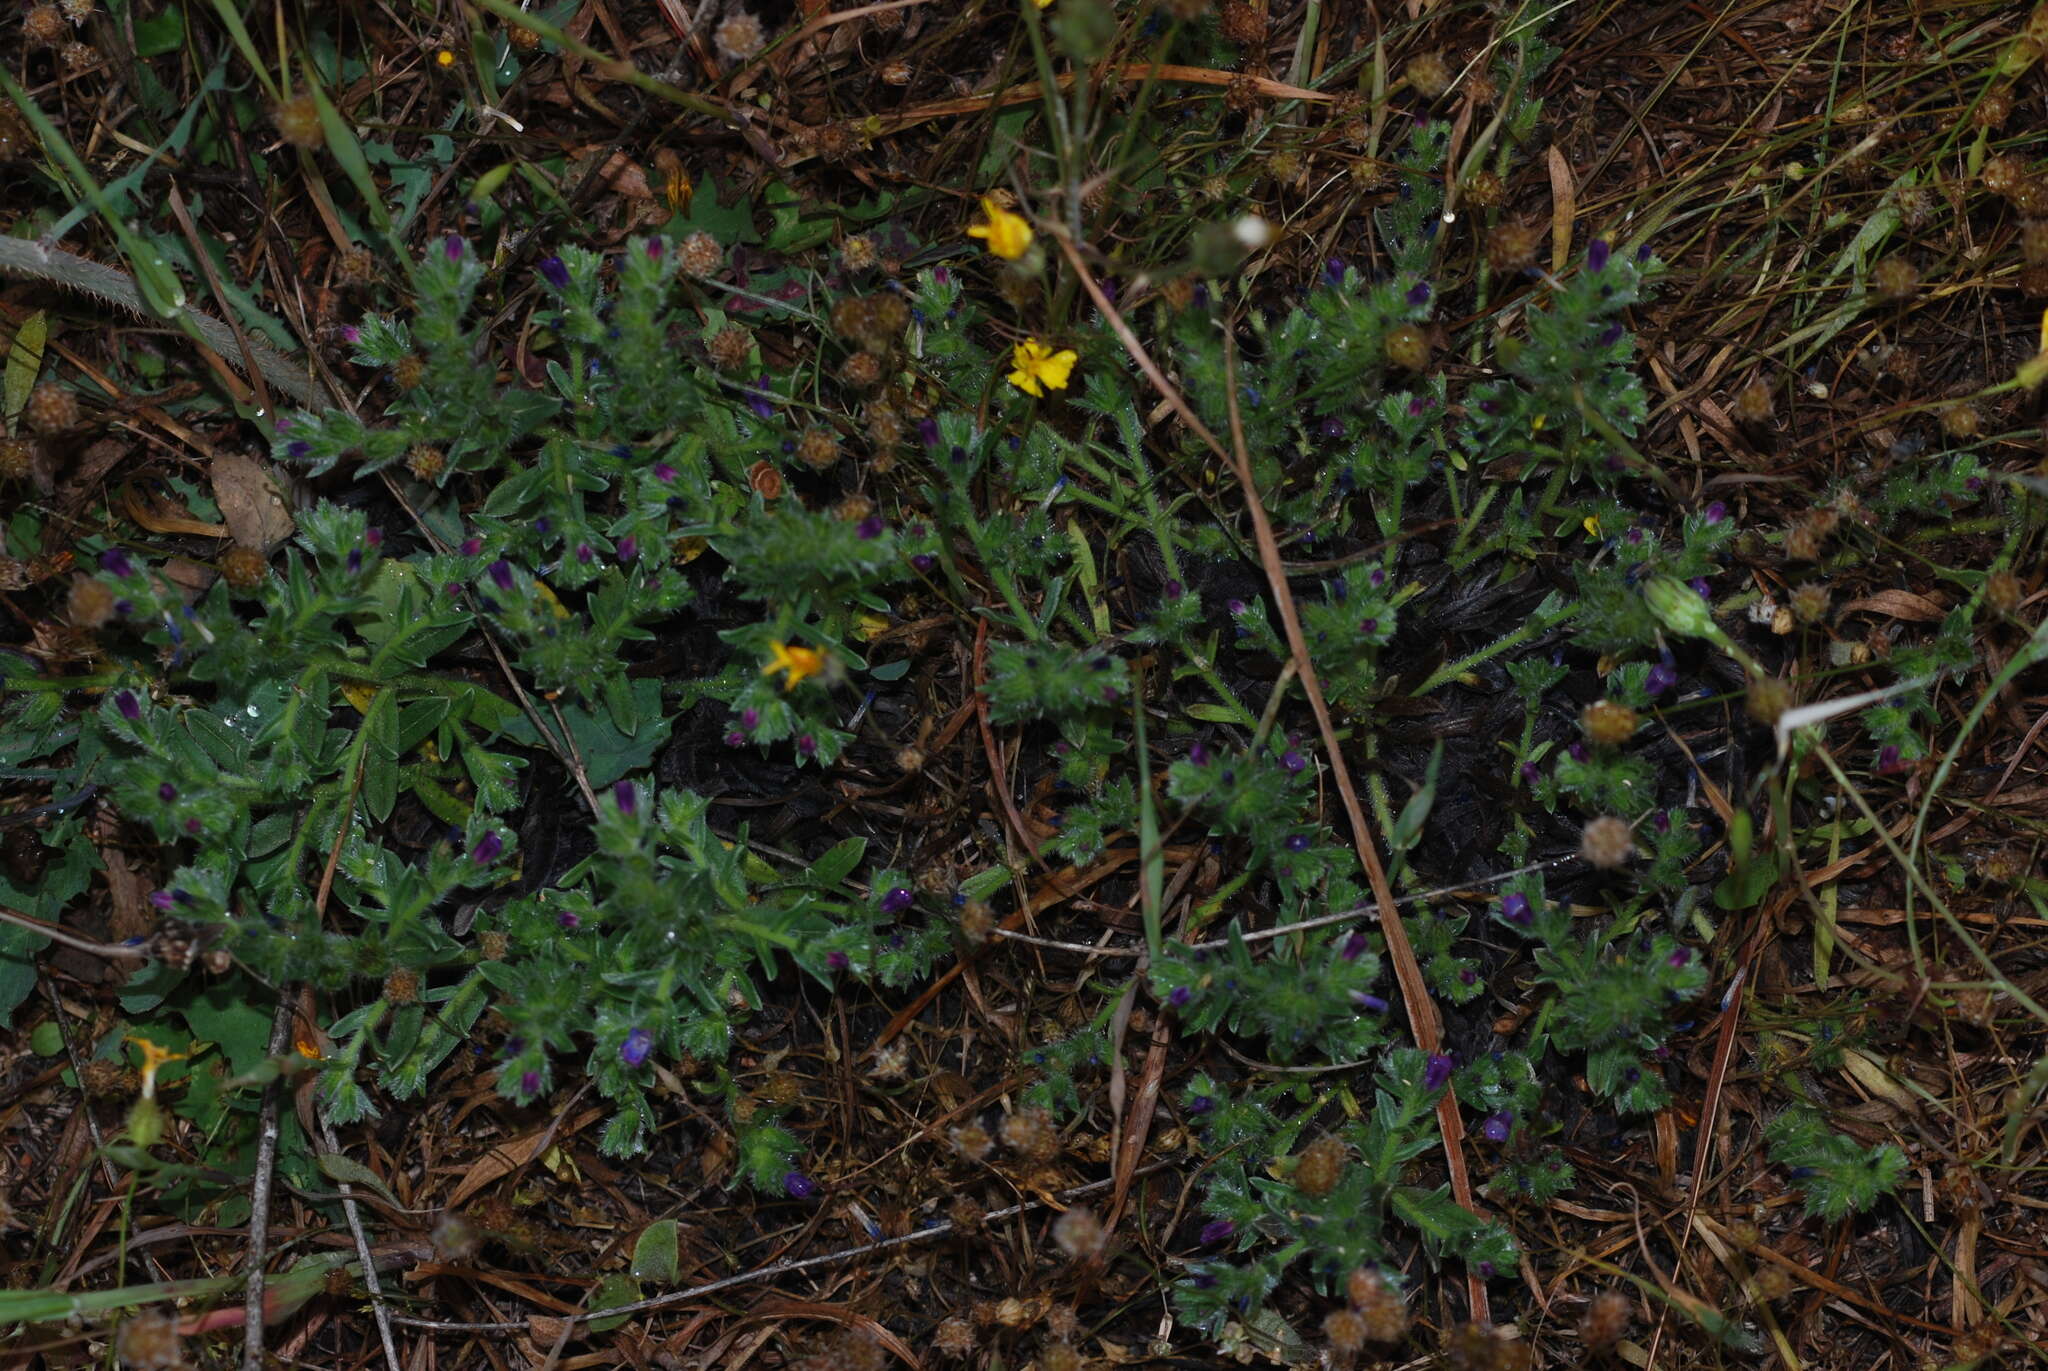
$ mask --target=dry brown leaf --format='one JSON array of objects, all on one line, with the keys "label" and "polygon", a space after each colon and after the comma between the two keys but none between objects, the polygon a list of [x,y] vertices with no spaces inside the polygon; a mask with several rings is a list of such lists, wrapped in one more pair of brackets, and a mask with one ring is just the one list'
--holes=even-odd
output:
[{"label": "dry brown leaf", "polygon": [[216,453],[211,462],[211,485],[227,531],[236,543],[267,553],[277,544],[290,536],[294,529],[293,516],[264,465],[246,454],[225,451]]}]

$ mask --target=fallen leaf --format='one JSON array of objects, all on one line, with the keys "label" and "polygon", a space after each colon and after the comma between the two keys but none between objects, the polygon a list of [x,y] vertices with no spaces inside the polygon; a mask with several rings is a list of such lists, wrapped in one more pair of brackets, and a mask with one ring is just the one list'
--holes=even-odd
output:
[{"label": "fallen leaf", "polygon": [[211,479],[214,496],[229,534],[236,543],[267,553],[294,532],[293,516],[264,464],[242,453],[217,452],[211,462]]}]

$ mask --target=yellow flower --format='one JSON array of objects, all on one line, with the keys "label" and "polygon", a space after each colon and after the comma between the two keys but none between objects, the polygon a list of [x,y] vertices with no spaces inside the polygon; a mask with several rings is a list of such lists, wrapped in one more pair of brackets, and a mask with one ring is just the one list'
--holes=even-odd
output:
[{"label": "yellow flower", "polygon": [[968,236],[984,239],[989,250],[997,256],[1009,260],[1019,259],[1029,248],[1035,235],[1025,219],[1005,209],[992,198],[984,196],[981,200],[981,207],[988,220],[985,224],[973,224],[967,229]]},{"label": "yellow flower", "polygon": [[1054,0],[1035,0],[1037,8],[1042,10],[1050,7]]},{"label": "yellow flower", "polygon": [[1007,377],[1010,383],[1032,397],[1042,396],[1045,388],[1060,390],[1067,388],[1071,372],[1078,359],[1075,350],[1066,349],[1055,352],[1042,340],[1031,338],[1016,344],[1013,350],[1014,369]]},{"label": "yellow flower", "polygon": [[156,1072],[168,1062],[185,1059],[188,1053],[171,1051],[139,1036],[127,1039],[140,1049],[143,1056],[141,1098],[154,1098]]},{"label": "yellow flower", "polygon": [[788,692],[806,678],[822,673],[826,668],[828,659],[825,653],[816,649],[792,646],[779,642],[770,643],[772,660],[762,668],[762,674],[769,675],[779,672],[786,673],[783,688]]}]

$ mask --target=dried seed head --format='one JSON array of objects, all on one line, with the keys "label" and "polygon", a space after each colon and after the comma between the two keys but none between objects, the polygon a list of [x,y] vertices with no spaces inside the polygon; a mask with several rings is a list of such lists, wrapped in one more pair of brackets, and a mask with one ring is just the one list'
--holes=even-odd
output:
[{"label": "dried seed head", "polygon": [[404,1006],[416,1003],[419,997],[419,979],[416,973],[410,969],[401,967],[393,970],[386,976],[383,987],[383,996],[391,1005]]},{"label": "dried seed head", "polygon": [[858,523],[867,519],[873,513],[875,508],[873,500],[857,491],[848,495],[832,507],[833,518],[843,522]]},{"label": "dried seed head", "polygon": [[1080,1321],[1077,1313],[1071,1305],[1057,1304],[1048,1309],[1044,1320],[1047,1333],[1054,1341],[1070,1343],[1076,1341],[1080,1328]]},{"label": "dried seed head", "polygon": [[1308,1196],[1319,1198],[1328,1194],[1336,1188],[1349,1162],[1348,1148],[1340,1139],[1326,1134],[1313,1141],[1297,1155],[1293,1179],[1294,1186]]},{"label": "dried seed head", "polygon": [[1984,583],[1984,597],[1987,607],[2000,614],[2008,614],[2017,609],[2024,595],[2024,589],[2018,577],[2008,569],[1999,569],[1987,574]]},{"label": "dried seed head", "polygon": [[984,1218],[984,1211],[980,1205],[965,1195],[956,1197],[948,1207],[948,1218],[957,1232],[964,1234],[973,1234],[981,1228]]},{"label": "dried seed head", "polygon": [[1633,834],[1628,822],[1613,816],[1600,816],[1588,822],[1582,831],[1581,855],[1586,862],[1597,869],[1608,870],[1622,867],[1634,855]]},{"label": "dried seed head", "polygon": [[1597,744],[1617,744],[1625,742],[1633,735],[1638,724],[1638,716],[1634,710],[1617,702],[1599,700],[1586,706],[1581,713],[1581,726],[1588,739]]},{"label": "dried seed head", "polygon": [[839,460],[840,450],[836,435],[831,430],[821,427],[814,427],[806,430],[798,441],[796,453],[800,461],[814,470],[821,472],[828,469]]},{"label": "dried seed head", "polygon": [[2008,196],[2009,201],[2016,210],[2030,216],[2048,215],[2048,177],[2030,176],[2023,179],[2011,191]]},{"label": "dried seed head", "polygon": [[1984,879],[1998,885],[2017,885],[2028,876],[2029,870],[2026,854],[2020,849],[2013,847],[2004,847],[1984,855],[1979,862],[1978,869]]},{"label": "dried seed head", "polygon": [[217,563],[217,570],[231,589],[238,591],[252,590],[266,584],[270,575],[270,568],[266,558],[258,549],[244,545],[235,545],[222,554]]},{"label": "dried seed head", "polygon": [[1882,299],[1893,302],[1901,302],[1911,299],[1920,284],[1920,274],[1917,268],[1903,256],[1893,255],[1880,260],[1872,270],[1872,283],[1876,292]]},{"label": "dried seed head", "polygon": [[1033,1108],[1006,1115],[1000,1129],[1003,1142],[1026,1160],[1042,1163],[1052,1161],[1061,1151],[1061,1139],[1050,1114],[1046,1110]]},{"label": "dried seed head", "polygon": [[993,1139],[980,1124],[971,1122],[949,1130],[949,1137],[953,1151],[961,1158],[970,1162],[980,1162],[987,1158],[993,1148]]},{"label": "dried seed head", "polygon": [[81,419],[80,406],[74,393],[58,383],[45,381],[35,386],[28,397],[23,413],[29,427],[35,433],[47,436],[62,433],[76,427]]},{"label": "dried seed head", "polygon": [[409,353],[399,359],[393,368],[392,377],[394,383],[401,391],[409,391],[417,388],[425,380],[426,366],[425,359],[416,353]]},{"label": "dried seed head", "polygon": [[1747,689],[1745,704],[1748,715],[1757,722],[1769,726],[1775,725],[1792,703],[1792,693],[1789,685],[1779,677],[1758,677],[1751,680]]},{"label": "dried seed head", "polygon": [[914,70],[910,63],[901,59],[890,59],[882,64],[877,71],[877,75],[883,84],[899,88],[909,86],[914,76]]},{"label": "dried seed head", "polygon": [[[1258,80],[1251,75],[1241,73],[1232,79],[1225,89],[1225,100],[1227,108],[1236,113],[1249,113],[1260,105],[1262,97]],[[1223,187],[1222,193],[1210,195],[1211,199],[1220,199],[1228,193],[1227,184],[1221,176],[1209,178]],[[1210,182],[1204,182],[1205,193],[1211,189]]]},{"label": "dried seed head", "polygon": [[771,463],[764,459],[756,462],[748,470],[749,487],[767,501],[773,501],[780,498],[784,490],[784,482],[781,472]]},{"label": "dried seed head", "polygon": [[1284,187],[1293,185],[1300,180],[1306,168],[1306,164],[1300,152],[1293,148],[1281,148],[1270,155],[1266,160],[1265,169],[1274,182]]},{"label": "dried seed head", "polygon": [[1170,312],[1178,313],[1191,306],[1194,296],[1195,284],[1190,277],[1178,276],[1167,280],[1160,286],[1160,298]]},{"label": "dried seed head", "polygon": [[74,75],[88,71],[97,65],[100,61],[98,50],[87,42],[73,40],[63,44],[60,50],[60,57],[66,70]]},{"label": "dried seed head", "polygon": [[1940,419],[1943,430],[1949,437],[1964,440],[1977,437],[1981,430],[1981,412],[1969,401],[1959,401],[1945,407],[1941,412]]},{"label": "dried seed head", "polygon": [[1365,1323],[1365,1336],[1368,1341],[1381,1344],[1398,1343],[1408,1332],[1409,1315],[1403,1294],[1375,1268],[1359,1268],[1352,1273],[1347,1283],[1347,1296]]},{"label": "dried seed head", "polygon": [[2013,100],[2009,88],[2000,87],[1987,92],[1980,101],[1973,113],[1972,120],[1978,127],[1991,130],[2002,128],[2012,114]]},{"label": "dried seed head", "polygon": [[1388,360],[1392,365],[1411,372],[1420,372],[1426,369],[1430,360],[1430,347],[1428,335],[1424,330],[1414,324],[1403,324],[1389,330],[1384,339],[1384,346]]},{"label": "dried seed head", "polygon": [[407,469],[416,479],[429,483],[437,482],[446,467],[444,454],[438,448],[425,444],[418,444],[409,449],[406,462]]},{"label": "dried seed head", "polygon": [[488,961],[502,961],[509,953],[509,936],[501,930],[485,930],[479,936],[478,944],[479,950],[484,959]]},{"label": "dried seed head", "polygon": [[878,402],[868,406],[865,416],[867,433],[871,442],[879,449],[889,449],[901,442],[905,432],[903,421],[898,412],[893,406]]},{"label": "dried seed head", "polygon": [[851,235],[845,239],[841,246],[841,261],[845,269],[851,272],[864,272],[874,268],[878,260],[878,253],[873,239],[865,235]]},{"label": "dried seed head", "polygon": [[1075,1204],[1056,1220],[1053,1226],[1053,1236],[1056,1244],[1072,1260],[1085,1260],[1095,1256],[1101,1251],[1107,1235],[1092,1209]]},{"label": "dried seed head", "polygon": [[1618,1291],[1608,1290],[1594,1297],[1588,1304],[1579,1326],[1581,1340],[1588,1349],[1597,1352],[1611,1350],[1627,1330],[1633,1316],[1634,1306],[1632,1299]]},{"label": "dried seed head", "polygon": [[2017,157],[2010,154],[2001,154],[1987,159],[1980,172],[1982,183],[1987,190],[1996,195],[2009,196],[2027,177],[2026,165]]},{"label": "dried seed head", "polygon": [[1496,208],[1505,202],[1506,189],[1505,184],[1499,175],[1489,170],[1480,170],[1467,179],[1463,186],[1464,199],[1470,206],[1480,209]]},{"label": "dried seed head", "polygon": [[714,367],[719,371],[729,373],[738,371],[746,366],[752,354],[753,340],[751,333],[744,327],[736,324],[725,324],[707,342],[707,353]]},{"label": "dried seed head", "polygon": [[[170,1371],[184,1364],[181,1342],[172,1319],[154,1311],[143,1311],[131,1316],[120,1325],[115,1335],[115,1349],[122,1366],[129,1371]],[[54,6],[43,6],[54,16],[56,12]]]},{"label": "dried seed head", "polygon": [[1825,535],[1820,520],[1809,518],[1788,528],[1784,542],[1784,551],[1788,559],[1802,561],[1816,561],[1820,556]]},{"label": "dried seed head", "polygon": [[53,4],[40,4],[29,9],[23,18],[23,35],[31,47],[53,47],[70,38],[70,29],[59,8]]},{"label": "dried seed head", "polygon": [[1465,1323],[1447,1334],[1442,1360],[1448,1371],[1527,1371],[1534,1363],[1528,1343],[1507,1335],[1508,1331],[1477,1323]]},{"label": "dried seed head", "polygon": [[1482,70],[1475,70],[1465,78],[1464,87],[1467,95],[1482,107],[1491,107],[1498,103],[1499,93],[1497,85],[1491,75]]},{"label": "dried seed head", "polygon": [[895,761],[900,770],[913,773],[922,770],[928,759],[926,753],[920,748],[913,746],[905,746],[897,751]]},{"label": "dried seed head", "polygon": [[1494,270],[1505,273],[1521,271],[1534,265],[1542,231],[1533,225],[1510,222],[1499,224],[1489,231],[1486,238],[1486,253],[1489,263]]},{"label": "dried seed head", "polygon": [[1262,44],[1267,37],[1267,23],[1263,11],[1246,0],[1226,0],[1218,13],[1218,26],[1221,36],[1227,41],[1243,46]]},{"label": "dried seed head", "polygon": [[112,589],[97,579],[82,576],[74,579],[67,596],[67,618],[72,625],[80,629],[91,631],[102,627],[114,617],[116,597]]},{"label": "dried seed head", "polygon": [[960,1317],[951,1317],[942,1321],[934,1332],[931,1345],[940,1355],[952,1358],[966,1358],[976,1350],[979,1340],[970,1321]]},{"label": "dried seed head", "polygon": [[765,31],[759,19],[743,11],[734,11],[719,24],[714,32],[714,42],[720,57],[727,63],[745,62],[758,55],[766,43]]},{"label": "dried seed head", "polygon": [[1347,1358],[1357,1353],[1367,1341],[1366,1321],[1360,1314],[1348,1308],[1335,1311],[1326,1316],[1322,1326],[1324,1336],[1335,1353]]},{"label": "dried seed head", "polygon": [[336,275],[345,284],[360,285],[369,283],[375,277],[375,260],[373,254],[363,246],[351,244],[340,252],[336,259]]},{"label": "dried seed head", "polygon": [[1407,63],[1406,72],[1410,87],[1425,99],[1435,101],[1450,90],[1453,79],[1452,70],[1440,53],[1418,54]]},{"label": "dried seed head", "polygon": [[678,268],[683,274],[696,278],[707,278],[719,270],[723,260],[722,248],[715,237],[707,231],[698,230],[684,237],[678,246],[677,253]]},{"label": "dried seed head", "polygon": [[995,929],[997,922],[991,909],[985,902],[972,900],[961,907],[958,925],[963,938],[972,946],[978,946],[985,942]]},{"label": "dried seed head", "polygon": [[80,1078],[81,1087],[88,1098],[101,1099],[129,1098],[140,1092],[140,1073],[122,1061],[100,1059],[85,1063]]},{"label": "dried seed head", "polygon": [[302,93],[283,100],[271,110],[272,120],[281,138],[291,146],[309,151],[316,150],[324,144],[325,136],[317,104],[310,93]]},{"label": "dried seed head", "polygon": [[518,24],[507,24],[504,29],[510,45],[518,50],[530,52],[539,46],[541,39],[537,31]]},{"label": "dried seed head", "polygon": [[75,26],[83,25],[91,16],[95,9],[94,0],[60,0],[60,7],[68,21]]},{"label": "dried seed head", "polygon": [[32,472],[34,451],[33,446],[28,439],[20,437],[0,437],[0,479],[11,480],[23,480]]},{"label": "dried seed head", "polygon": [[869,390],[879,384],[882,378],[881,364],[873,353],[866,351],[855,352],[844,362],[840,370],[840,381],[853,390]]},{"label": "dried seed head", "polygon": [[825,161],[833,163],[844,161],[854,151],[855,141],[851,131],[843,124],[833,123],[821,126],[814,131],[814,143],[819,156]]},{"label": "dried seed head", "polygon": [[1765,380],[1758,378],[1749,382],[1736,394],[1731,403],[1732,412],[1739,421],[1755,425],[1767,424],[1772,418],[1775,410],[1773,390]]},{"label": "dried seed head", "polygon": [[1830,601],[1830,594],[1826,587],[1817,583],[1808,582],[1796,587],[1790,598],[1790,607],[1796,622],[1809,626],[1819,623],[1826,615]]},{"label": "dried seed head", "polygon": [[2048,220],[2030,220],[2023,224],[2018,237],[2022,258],[2030,266],[2048,265]]},{"label": "dried seed head", "polygon": [[2023,267],[2018,278],[2018,283],[2024,295],[2033,299],[2048,297],[2048,264]]}]

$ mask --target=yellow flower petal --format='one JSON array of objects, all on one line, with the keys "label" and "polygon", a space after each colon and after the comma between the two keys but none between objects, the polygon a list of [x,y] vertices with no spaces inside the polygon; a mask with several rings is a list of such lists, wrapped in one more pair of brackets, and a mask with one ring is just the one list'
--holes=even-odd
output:
[{"label": "yellow flower petal", "polygon": [[1041,340],[1031,337],[1015,345],[1013,349],[1013,370],[1006,378],[1021,391],[1035,397],[1042,396],[1045,388],[1066,389],[1079,355],[1074,350],[1066,349],[1055,352]]},{"label": "yellow flower petal", "polygon": [[968,236],[983,239],[991,253],[1007,260],[1017,260],[1030,248],[1035,235],[1028,222],[1020,216],[1005,209],[991,197],[982,197],[980,204],[988,222],[971,225],[967,230]]},{"label": "yellow flower petal", "polygon": [[792,646],[779,642],[771,642],[771,660],[762,667],[762,674],[771,675],[780,672],[785,674],[783,688],[786,693],[808,677],[822,673],[825,669],[827,661],[826,653],[816,649]]}]

